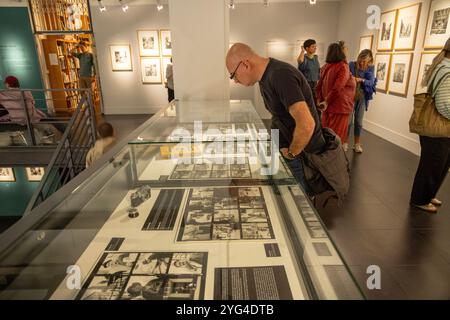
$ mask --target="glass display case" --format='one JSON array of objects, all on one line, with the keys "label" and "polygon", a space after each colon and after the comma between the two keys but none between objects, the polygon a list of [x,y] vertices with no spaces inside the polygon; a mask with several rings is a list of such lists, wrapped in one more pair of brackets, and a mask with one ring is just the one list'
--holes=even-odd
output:
[{"label": "glass display case", "polygon": [[86,170],[0,237],[0,299],[122,299],[131,300],[154,299],[211,300],[364,299],[361,292],[309,199],[297,183],[277,150],[276,133],[269,134],[250,101],[230,101],[190,102],[175,101],[130,135],[128,139],[105,155],[102,162]]}]

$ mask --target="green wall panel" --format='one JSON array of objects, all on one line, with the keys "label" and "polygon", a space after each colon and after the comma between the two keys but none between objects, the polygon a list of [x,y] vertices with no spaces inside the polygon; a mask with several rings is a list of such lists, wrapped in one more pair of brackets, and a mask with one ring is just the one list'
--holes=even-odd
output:
[{"label": "green wall panel", "polygon": [[[37,89],[43,89],[36,47],[27,8],[25,7],[0,7],[0,88],[4,90],[3,82],[4,78],[9,75],[14,75],[19,79],[22,88]],[[43,93],[33,93],[38,108],[47,110]]]}]

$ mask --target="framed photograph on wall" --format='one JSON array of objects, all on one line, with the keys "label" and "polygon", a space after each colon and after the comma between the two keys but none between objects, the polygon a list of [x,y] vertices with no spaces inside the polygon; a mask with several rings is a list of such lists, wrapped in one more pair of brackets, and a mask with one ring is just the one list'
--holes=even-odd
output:
[{"label": "framed photograph on wall", "polygon": [[434,58],[436,57],[439,52],[425,52],[423,53],[422,53],[419,67],[419,71],[416,84],[415,94],[419,94],[426,93],[427,91],[427,86],[423,84],[424,79],[427,72],[431,66]]},{"label": "framed photograph on wall", "polygon": [[395,34],[395,50],[414,50],[415,48],[416,38],[422,4],[418,2],[418,4],[413,5],[402,8],[398,10],[397,26]]},{"label": "framed photograph on wall", "polygon": [[394,34],[396,26],[396,21],[398,10],[392,10],[390,11],[386,11],[381,14],[380,24],[380,28],[378,34],[378,38],[377,51],[392,51],[394,44]]},{"label": "framed photograph on wall", "polygon": [[373,35],[366,35],[368,36],[364,36],[360,37],[359,53],[362,51],[366,49],[372,50],[373,40]]},{"label": "framed photograph on wall", "polygon": [[156,30],[138,30],[137,33],[138,34],[138,38],[139,52],[140,56],[159,56],[160,54],[160,49],[158,31]]},{"label": "framed photograph on wall", "polygon": [[450,14],[450,0],[433,0],[431,1],[424,42],[424,49],[442,49],[445,43],[450,36],[450,24],[449,20]]},{"label": "framed photograph on wall", "polygon": [[110,54],[112,67],[112,71],[132,71],[131,49],[130,45],[110,45]]},{"label": "framed photograph on wall", "polygon": [[0,167],[0,182],[16,182],[13,168],[9,167]]},{"label": "framed photograph on wall", "polygon": [[43,167],[27,167],[26,169],[26,173],[28,181],[41,181],[43,177],[45,172],[45,168]]},{"label": "framed photograph on wall", "polygon": [[161,39],[161,46],[162,56],[171,56],[172,54],[172,45],[171,34],[170,30],[162,30],[160,31]]},{"label": "framed photograph on wall", "polygon": [[142,83],[145,84],[161,84],[162,80],[161,69],[161,62],[160,58],[141,57],[141,67]]},{"label": "framed photograph on wall", "polygon": [[411,68],[413,59],[413,53],[397,53],[392,55],[391,70],[389,81],[388,89],[390,94],[403,97],[407,97],[410,75]]},{"label": "framed photograph on wall", "polygon": [[161,61],[162,63],[162,81],[165,82],[166,80],[166,75],[167,65],[171,63],[171,58],[169,57],[163,57]]},{"label": "framed photograph on wall", "polygon": [[375,66],[376,78],[378,79],[377,84],[377,92],[386,93],[387,93],[388,87],[388,83],[392,54],[377,54],[375,57]]}]

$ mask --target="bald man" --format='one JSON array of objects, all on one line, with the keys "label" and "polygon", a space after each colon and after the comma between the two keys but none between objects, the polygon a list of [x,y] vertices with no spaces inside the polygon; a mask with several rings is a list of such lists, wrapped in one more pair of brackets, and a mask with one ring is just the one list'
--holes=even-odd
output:
[{"label": "bald man", "polygon": [[237,43],[230,48],[226,58],[226,66],[230,74],[230,79],[244,86],[254,86],[258,81],[265,106],[272,116],[272,129],[279,129],[280,135],[280,150],[296,178],[308,194],[312,195],[305,178],[300,158],[303,152],[314,153],[320,152],[325,144],[318,115],[310,86],[305,78],[298,69],[287,63],[271,58],[262,57],[256,54],[247,44]]}]

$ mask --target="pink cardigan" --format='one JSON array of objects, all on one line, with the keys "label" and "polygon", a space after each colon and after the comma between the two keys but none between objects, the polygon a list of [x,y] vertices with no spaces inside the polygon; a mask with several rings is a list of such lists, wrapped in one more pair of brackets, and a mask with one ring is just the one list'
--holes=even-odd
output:
[{"label": "pink cardigan", "polygon": [[[4,91],[0,92],[0,103],[9,113],[9,115],[2,117],[1,121],[7,121],[16,122],[25,126],[26,122],[26,115],[22,103],[22,96],[20,90],[13,89],[9,89]],[[35,101],[30,91],[24,91],[24,96],[26,103],[31,122],[34,123],[38,122],[42,119],[47,117],[41,110],[35,108]]]}]

